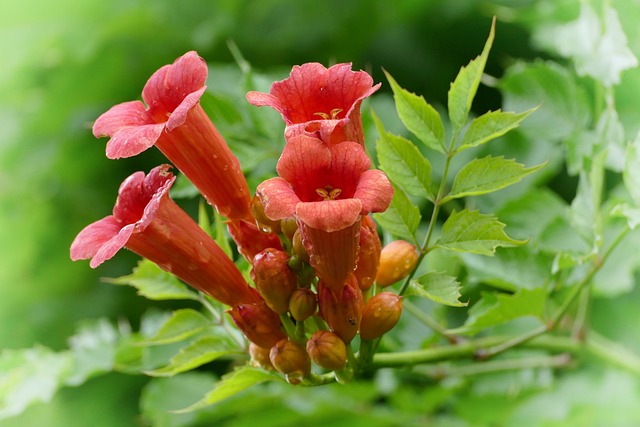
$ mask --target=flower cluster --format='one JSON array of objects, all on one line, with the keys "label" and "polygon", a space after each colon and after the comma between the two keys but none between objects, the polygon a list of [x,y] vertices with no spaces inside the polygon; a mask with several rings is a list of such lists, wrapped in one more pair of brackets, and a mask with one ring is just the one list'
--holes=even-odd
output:
[{"label": "flower cluster", "polygon": [[255,106],[269,106],[280,112],[285,123],[285,146],[276,168],[278,176],[260,183],[253,198],[238,161],[198,102],[206,89],[207,63],[192,51],[154,73],[143,88],[142,101],[126,102],[113,107],[97,119],[92,130],[96,137],[109,136],[106,153],[109,158],[131,157],[155,145],[200,191],[206,200],[227,218],[227,228],[239,251],[251,265],[252,286],[222,249],[168,195],[175,178],[167,165],[158,166],[146,174],[137,171],[123,182],[112,214],[84,228],[71,245],[71,259],[90,259],[94,269],[124,247],[146,258],[203,293],[229,306],[229,315],[251,343],[250,353],[255,364],[276,369],[296,383],[310,373],[312,361],[322,368],[338,371],[346,367],[348,347],[359,332],[362,340],[374,340],[394,326],[401,313],[401,297],[385,291],[370,298],[369,291],[377,276],[382,247],[371,213],[387,210],[394,192],[384,172],[372,168],[365,149],[360,107],[363,100],[380,88],[365,71],[353,72],[350,64],[338,64],[328,68],[314,62],[294,67],[289,78],[273,84],[269,93],[249,92],[246,99]]}]

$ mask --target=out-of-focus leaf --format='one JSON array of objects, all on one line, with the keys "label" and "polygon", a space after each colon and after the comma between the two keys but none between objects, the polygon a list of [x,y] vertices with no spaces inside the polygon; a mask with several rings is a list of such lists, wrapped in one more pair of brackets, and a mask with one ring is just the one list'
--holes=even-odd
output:
[{"label": "out-of-focus leaf", "polygon": [[482,214],[477,211],[463,210],[459,212],[453,212],[445,222],[442,229],[442,234],[435,244],[438,247],[448,250],[473,253],[492,256],[498,246],[509,247],[518,246],[526,243],[526,241],[512,239],[503,231],[505,224],[499,222],[495,216],[488,214]]},{"label": "out-of-focus leaf", "polygon": [[258,368],[243,366],[222,377],[220,381],[216,383],[215,388],[205,395],[203,399],[183,409],[181,409],[173,412],[178,413],[187,413],[214,404],[237,394],[252,386],[268,381],[276,381],[280,382],[284,381],[281,376],[275,373]]},{"label": "out-of-focus leaf", "polygon": [[431,165],[427,159],[422,155],[415,145],[406,139],[392,134],[385,131],[380,121],[374,116],[380,138],[376,146],[377,156],[380,167],[395,184],[401,189],[412,195],[425,198],[431,200],[434,198],[432,189],[431,172]]},{"label": "out-of-focus leaf", "polygon": [[201,331],[206,328],[211,326],[211,321],[198,311],[191,309],[180,309],[173,312],[171,316],[167,319],[155,335],[140,342],[140,345],[157,345],[178,342]]},{"label": "out-of-focus leaf", "polygon": [[496,157],[489,156],[472,160],[460,169],[455,178],[450,193],[442,200],[445,202],[455,198],[484,194],[496,191],[518,182],[526,176],[534,172],[545,165],[540,165],[529,168],[510,159],[505,159],[502,157]]},{"label": "out-of-focus leaf", "polygon": [[625,163],[623,174],[623,180],[626,188],[636,206],[640,207],[640,132],[633,142],[629,143],[626,148]]},{"label": "out-of-focus leaf", "polygon": [[393,90],[396,107],[399,116],[406,128],[419,138],[427,147],[437,151],[444,152],[444,127],[439,114],[434,107],[427,103],[423,97],[412,93],[400,87],[394,79],[385,70],[385,74]]},{"label": "out-of-focus leaf", "polygon": [[134,269],[132,274],[116,278],[108,278],[104,279],[106,282],[119,285],[129,285],[135,287],[140,295],[152,300],[174,300],[183,299],[198,300],[198,295],[173,275],[164,271],[150,260],[142,259]]},{"label": "out-of-focus leaf", "polygon": [[606,5],[603,9],[604,18],[599,17],[592,5],[586,2],[581,2],[580,16],[574,21],[558,25],[540,26],[534,33],[535,40],[542,45],[551,47],[563,56],[573,60],[578,74],[592,77],[608,87],[619,83],[623,71],[637,66],[638,60],[629,47],[616,10],[610,5]]},{"label": "out-of-focus leaf", "polygon": [[511,130],[517,128],[523,120],[539,107],[536,107],[522,113],[504,112],[500,110],[494,111],[490,111],[472,120],[462,139],[460,146],[455,150],[458,152],[470,148],[475,147],[488,142],[505,134]]},{"label": "out-of-focus leaf", "polygon": [[495,35],[495,18],[491,27],[490,32],[482,53],[465,67],[462,67],[460,71],[451,85],[448,94],[448,107],[450,120],[455,131],[460,130],[466,124],[469,112],[477,91]]},{"label": "out-of-focus leaf", "polygon": [[390,206],[385,212],[373,214],[376,221],[387,231],[393,235],[400,238],[411,242],[417,245],[417,242],[415,234],[421,219],[420,211],[418,207],[412,203],[403,191],[394,186],[394,195]]},{"label": "out-of-focus leaf", "polygon": [[544,306],[546,299],[546,290],[541,288],[535,289],[521,289],[513,294],[495,293],[485,293],[480,301],[473,305],[469,310],[469,315],[463,326],[450,331],[451,333],[464,334],[474,334],[486,328],[497,326],[518,318],[527,316],[531,316],[541,320],[544,312]]},{"label": "out-of-focus leaf", "polygon": [[578,85],[572,74],[558,64],[538,61],[533,63],[517,62],[506,71],[498,86],[503,96],[503,109],[511,111],[524,111],[539,105],[540,107],[521,123],[520,130],[536,140],[542,139],[554,141],[560,141],[566,138],[576,131],[584,128],[590,120],[590,106],[584,88]]},{"label": "out-of-focus leaf", "polygon": [[229,349],[224,340],[214,337],[206,336],[196,340],[180,350],[176,355],[171,358],[169,365],[145,373],[152,376],[172,376],[193,369],[222,357],[232,355],[242,354],[243,352],[236,350]]},{"label": "out-of-focus leaf", "polygon": [[30,405],[36,402],[48,402],[65,380],[72,363],[72,356],[68,353],[56,353],[46,347],[38,345],[32,348],[13,350],[15,349],[5,349],[0,354],[0,420],[19,414]]},{"label": "out-of-focus leaf", "polygon": [[99,319],[98,321],[92,322],[85,322],[74,335],[69,338],[70,353],[73,359],[72,371],[66,381],[67,385],[75,386],[84,382],[93,375],[110,371],[113,369],[117,347],[120,340],[119,333],[110,322],[105,319]]},{"label": "out-of-focus leaf", "polygon": [[456,278],[440,272],[429,272],[416,279],[411,281],[405,295],[408,296],[414,295],[428,298],[438,303],[456,307],[466,306],[469,303],[458,301],[461,296],[460,291],[461,287]]}]

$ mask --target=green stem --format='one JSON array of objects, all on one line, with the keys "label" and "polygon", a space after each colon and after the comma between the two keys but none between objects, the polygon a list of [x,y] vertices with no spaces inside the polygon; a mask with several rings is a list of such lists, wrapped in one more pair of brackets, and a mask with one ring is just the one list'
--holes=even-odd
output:
[{"label": "green stem", "polygon": [[415,318],[445,338],[449,341],[453,343],[457,342],[460,338],[450,334],[444,326],[440,325],[437,321],[432,318],[419,308],[412,303],[405,299],[403,302],[403,309],[407,311],[412,314]]},{"label": "green stem", "polygon": [[610,340],[593,331],[589,331],[586,342],[586,347],[591,353],[612,364],[625,369],[639,376],[640,376],[640,356],[639,356],[620,344]]}]

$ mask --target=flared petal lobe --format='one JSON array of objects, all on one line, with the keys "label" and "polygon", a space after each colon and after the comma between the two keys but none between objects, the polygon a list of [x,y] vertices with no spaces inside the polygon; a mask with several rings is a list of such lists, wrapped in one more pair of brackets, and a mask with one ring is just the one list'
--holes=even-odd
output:
[{"label": "flared petal lobe", "polygon": [[379,88],[380,84],[373,86],[373,80],[370,75],[362,71],[352,72],[350,63],[343,63],[327,68],[318,63],[309,63],[299,66],[294,66],[289,77],[272,85],[269,94],[257,92],[249,92],[246,99],[255,106],[270,106],[281,114],[286,126],[285,134],[287,138],[302,134],[312,134],[318,136],[326,143],[337,143],[347,140],[354,140],[364,147],[364,137],[362,126],[360,108],[362,102]]}]

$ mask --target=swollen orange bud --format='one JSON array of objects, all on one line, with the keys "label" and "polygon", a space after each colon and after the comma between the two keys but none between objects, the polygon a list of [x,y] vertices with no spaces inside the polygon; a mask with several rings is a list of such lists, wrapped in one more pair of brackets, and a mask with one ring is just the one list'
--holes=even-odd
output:
[{"label": "swollen orange bud", "polygon": [[389,286],[398,281],[408,276],[415,267],[418,261],[419,256],[415,246],[403,240],[398,240],[390,243],[383,248],[380,256],[380,260],[376,277],[376,282],[378,286],[383,287]]},{"label": "swollen orange bud", "polygon": [[305,376],[309,375],[311,368],[310,360],[304,348],[298,344],[287,339],[282,339],[273,346],[270,351],[270,360],[277,371],[285,375],[291,384],[298,384]]},{"label": "swollen orange bud", "polygon": [[257,367],[261,367],[265,369],[275,369],[271,363],[270,358],[270,350],[259,346],[255,343],[251,342],[249,346],[249,353],[251,357],[250,365]]},{"label": "swollen orange bud", "polygon": [[272,233],[279,234],[281,230],[280,225],[280,221],[274,221],[270,219],[265,215],[264,208],[262,201],[259,197],[255,196],[252,199],[250,208],[258,226],[263,232],[268,233]]},{"label": "swollen orange bud", "polygon": [[363,298],[354,275],[352,273],[348,281],[343,287],[342,291],[336,296],[330,288],[324,284],[322,280],[318,283],[318,299],[320,314],[330,327],[345,343],[349,343],[356,334],[359,329],[363,306]]},{"label": "swollen orange bud", "polygon": [[289,300],[293,292],[297,287],[297,275],[288,267],[288,255],[283,251],[271,248],[267,248],[255,256],[253,262],[253,268],[251,272],[251,276],[259,292],[262,296],[269,307],[277,313],[282,314],[287,312],[289,307]]},{"label": "swollen orange bud", "polygon": [[399,320],[402,312],[402,297],[390,292],[382,292],[372,297],[365,305],[362,316],[360,328],[360,335],[363,340],[367,341],[375,339],[381,336],[393,328]]},{"label": "swollen orange bud", "polygon": [[317,299],[315,294],[310,288],[301,288],[294,291],[289,301],[289,310],[294,319],[298,321],[303,321],[315,314],[317,307]]},{"label": "swollen orange bud", "polygon": [[375,222],[368,216],[362,217],[362,226],[360,230],[359,242],[360,246],[356,270],[354,272],[361,290],[366,292],[373,284],[377,273],[381,251],[381,243],[376,230]]},{"label": "swollen orange bud", "polygon": [[327,370],[338,371],[345,367],[347,358],[347,354],[346,345],[339,336],[332,332],[320,330],[314,333],[307,342],[306,346],[306,350],[309,356],[314,363]]},{"label": "swollen orange bud", "polygon": [[287,335],[282,330],[279,316],[271,310],[263,302],[251,304],[240,304],[235,306],[228,312],[236,325],[244,334],[248,340],[264,348],[270,348]]}]

